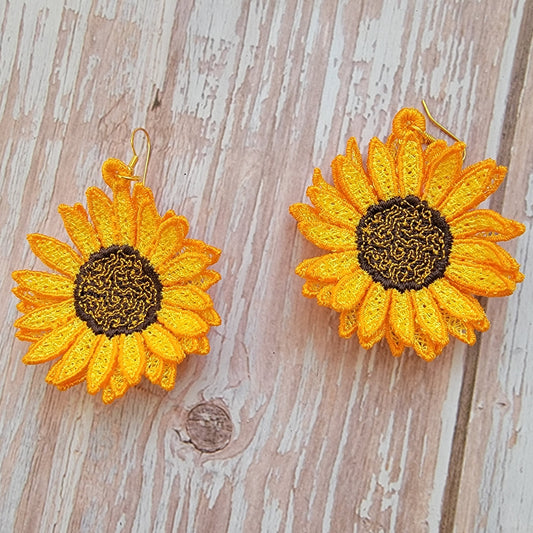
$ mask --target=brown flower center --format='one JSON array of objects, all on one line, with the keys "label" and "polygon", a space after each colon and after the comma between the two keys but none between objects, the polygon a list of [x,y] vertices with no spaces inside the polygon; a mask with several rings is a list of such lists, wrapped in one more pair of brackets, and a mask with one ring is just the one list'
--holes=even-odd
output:
[{"label": "brown flower center", "polygon": [[387,289],[394,288],[402,292],[406,290],[419,290],[443,276],[449,262],[449,256],[453,239],[448,224],[439,212],[429,207],[426,202],[415,196],[408,196],[404,198],[396,197],[371,206],[360,221],[357,229],[358,257],[361,267],[370,274],[375,282],[379,282]]},{"label": "brown flower center", "polygon": [[157,320],[157,313],[161,307],[162,287],[159,276],[147,259],[141,256],[137,250],[127,245],[113,245],[91,255],[86,263],[82,265],[75,281],[74,294],[74,304],[78,317],[86,322],[95,334],[105,334],[110,338],[119,334],[129,334],[144,329]]}]

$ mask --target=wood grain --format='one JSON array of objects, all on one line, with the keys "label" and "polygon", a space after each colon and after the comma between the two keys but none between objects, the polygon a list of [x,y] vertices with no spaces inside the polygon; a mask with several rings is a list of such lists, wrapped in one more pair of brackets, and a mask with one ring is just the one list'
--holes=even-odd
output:
[{"label": "wood grain", "polygon": [[[497,530],[503,527],[511,531],[527,530],[533,523],[533,512],[529,500],[530,484],[533,477],[533,464],[531,458],[531,437],[528,430],[532,408],[531,387],[533,371],[527,357],[531,349],[531,319],[530,314],[531,282],[526,281],[505,305],[498,306],[496,302],[489,301],[488,309],[496,318],[494,327],[482,340],[480,352],[482,356],[477,367],[476,386],[473,391],[461,481],[461,485],[472,487],[458,500],[457,521],[458,530]],[[512,76],[516,92],[515,103],[510,97],[507,106],[511,119],[508,127],[509,135],[502,138],[502,146],[509,149],[509,178],[501,199],[505,215],[524,221],[528,230],[521,240],[510,244],[508,248],[523,266],[522,269],[530,281],[532,273],[528,258],[531,248],[531,230],[533,179],[533,157],[528,146],[529,125],[533,117],[531,109],[526,103],[532,96],[533,71],[528,67]],[[533,31],[533,5],[529,4],[524,16],[519,41],[522,47],[517,56],[522,63],[531,56]]]},{"label": "wood grain", "polygon": [[[5,531],[72,531],[325,532],[528,531],[533,503],[531,450],[532,388],[530,303],[533,290],[528,279],[509,299],[492,299],[487,309],[494,327],[480,337],[469,404],[463,384],[471,355],[460,342],[453,343],[430,365],[408,353],[396,361],[383,344],[368,352],[336,335],[337,315],[300,296],[301,282],[292,272],[296,264],[316,250],[300,236],[286,208],[303,197],[316,165],[329,177],[329,163],[353,134],[364,149],[372,136],[386,137],[395,111],[426,98],[434,114],[468,143],[468,163],[509,152],[509,178],[497,202],[503,213],[529,224],[533,215],[531,138],[531,40],[524,28],[533,7],[530,1],[449,2],[339,1],[233,2],[185,1],[137,2],[133,0],[44,2],[15,0],[0,6],[0,240],[2,244],[0,297],[6,304],[0,323],[5,352],[0,361],[0,484],[0,530]],[[154,142],[148,180],[162,211],[171,208],[190,219],[192,236],[224,249],[218,267],[224,279],[210,292],[225,323],[210,334],[212,352],[207,357],[191,356],[181,365],[178,386],[168,394],[146,383],[109,408],[79,387],[62,393],[45,384],[46,366],[25,367],[20,360],[28,346],[14,339],[12,324],[17,314],[9,271],[38,265],[25,240],[26,233],[39,232],[67,239],[55,206],[82,200],[87,186],[101,185],[100,166],[107,157],[129,158],[129,133],[136,126],[146,126]],[[186,430],[189,411],[200,402],[213,402],[228,413],[233,427],[229,444],[215,453],[204,453],[192,444]],[[532,245],[528,234],[508,246],[532,276],[527,260]],[[514,102],[512,130],[506,120],[510,102]],[[470,406],[464,423],[457,419],[464,405]]]}]

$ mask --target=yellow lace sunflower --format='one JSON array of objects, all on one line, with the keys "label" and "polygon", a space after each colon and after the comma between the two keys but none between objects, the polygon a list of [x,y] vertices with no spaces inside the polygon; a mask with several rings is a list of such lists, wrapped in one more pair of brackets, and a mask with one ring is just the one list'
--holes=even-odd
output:
[{"label": "yellow lace sunflower", "polygon": [[138,182],[131,188],[132,168],[119,160],[109,159],[103,165],[103,178],[113,191],[112,200],[97,186],[86,191],[89,217],[81,204],[58,206],[66,229],[79,253],[63,242],[40,234],[29,234],[28,240],[35,255],[58,274],[26,270],[13,272],[13,277],[18,285],[13,291],[20,301],[17,308],[24,314],[15,323],[18,339],[33,342],[22,362],[28,364],[39,364],[61,357],[49,370],[46,381],[63,390],[86,380],[88,393],[94,394],[101,390],[104,404],[124,395],[128,388],[139,383],[143,375],[166,390],[173,388],[179,363],[190,353],[208,354],[210,346],[206,335],[211,325],[220,325],[220,319],[206,290],[220,279],[219,273],[207,268],[218,260],[221,251],[200,241],[187,238],[188,221],[170,210],[162,216],[158,214],[151,189]]},{"label": "yellow lace sunflower", "polygon": [[448,342],[451,335],[469,344],[475,344],[475,330],[486,331],[490,326],[482,307],[473,296],[509,296],[523,277],[514,258],[494,242],[512,239],[524,232],[525,226],[487,209],[474,209],[498,188],[507,170],[489,159],[462,169],[465,144],[458,142],[450,146],[443,141],[431,142],[426,149],[425,118],[415,109],[402,109],[393,120],[392,133],[385,145],[375,137],[369,144],[366,172],[355,138],[348,140],[346,155],[337,155],[332,164],[334,187],[326,183],[317,168],[307,194],[314,207],[304,204],[293,204],[290,209],[303,235],[317,246],[328,251],[325,255],[304,260],[295,271],[305,279],[303,294],[340,313],[339,335],[346,338],[356,333],[362,346],[368,349],[385,336],[393,355],[399,356],[406,347],[413,347],[417,354],[426,360],[433,360]]}]

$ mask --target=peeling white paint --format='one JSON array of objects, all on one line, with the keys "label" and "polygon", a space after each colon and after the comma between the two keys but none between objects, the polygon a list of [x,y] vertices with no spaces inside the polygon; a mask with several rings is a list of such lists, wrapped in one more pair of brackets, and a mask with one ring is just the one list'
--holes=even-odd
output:
[{"label": "peeling white paint", "polygon": [[[432,531],[438,529],[460,390],[464,350],[457,342],[440,357],[452,358],[433,394],[431,407],[414,394],[409,406],[396,404],[394,391],[410,389],[424,371],[407,357],[389,364],[383,347],[364,353],[355,340],[337,340],[335,318],[296,296],[293,257],[318,252],[303,242],[292,248],[296,229],[285,208],[308,183],[307,170],[319,164],[323,169],[353,133],[364,151],[371,136],[386,137],[395,111],[422,95],[435,99],[469,133],[476,129],[476,114],[495,108],[489,132],[479,132],[488,148],[497,144],[524,0],[512,0],[485,12],[499,45],[493,54],[482,51],[472,33],[454,25],[458,4],[412,2],[409,6],[390,0],[376,4],[295,0],[289,3],[238,2],[221,12],[209,2],[159,2],[155,7],[130,0],[86,3],[70,0],[45,7],[41,2],[12,2],[0,8],[0,115],[5,132],[15,131],[1,145],[0,166],[2,267],[11,270],[14,250],[26,266],[37,261],[19,246],[25,232],[60,223],[53,202],[67,183],[81,192],[89,183],[101,185],[99,171],[107,140],[97,136],[151,121],[155,132],[153,159],[163,172],[152,181],[160,209],[183,209],[191,223],[191,235],[224,248],[219,266],[224,281],[214,290],[224,324],[210,335],[212,354],[186,362],[175,390],[164,396],[146,384],[109,410],[80,390],[61,394],[42,383],[46,368],[20,368],[21,343],[6,341],[6,356],[0,360],[0,428],[5,441],[0,453],[1,478],[9,479],[6,498],[0,501],[0,525],[28,527],[27,507],[42,500],[40,530],[146,530],[200,531],[211,514],[223,510],[230,531],[336,531],[338,522],[354,517],[353,531],[389,531],[405,529],[407,511],[402,500],[406,489],[421,491],[420,508],[407,510]],[[527,421],[530,400],[526,354],[530,339],[507,336],[504,348],[514,360],[505,359],[497,377],[512,414],[484,402],[494,421],[488,449],[504,459],[485,464],[481,487],[464,487],[482,501],[483,517],[495,530],[499,520],[530,519],[530,502],[512,481],[529,475]],[[177,436],[187,410],[199,401],[214,398],[226,403],[235,428],[230,446],[215,455],[202,454]],[[523,291],[508,309],[507,322],[531,330]],[[70,138],[55,134],[85,126],[95,137],[72,151]],[[353,497],[345,498],[346,474],[353,474],[353,450],[363,456]],[[4,339],[12,339],[13,305],[0,322]],[[503,505],[487,487],[502,486],[514,501]],[[497,88],[485,90],[488,69],[498,77]],[[533,186],[526,195],[526,215],[533,216]],[[432,414],[423,429],[418,426],[420,412]],[[163,105],[156,111],[151,109],[157,89]],[[11,280],[5,275],[1,295],[8,295]],[[406,472],[413,474],[416,487],[406,487]],[[63,168],[74,169],[71,176],[57,175]],[[525,244],[518,258],[528,264]]]}]

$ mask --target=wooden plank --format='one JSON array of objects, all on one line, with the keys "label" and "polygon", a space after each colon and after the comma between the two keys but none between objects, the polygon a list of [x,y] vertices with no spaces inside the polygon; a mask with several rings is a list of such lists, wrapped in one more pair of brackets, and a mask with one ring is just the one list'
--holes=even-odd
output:
[{"label": "wooden plank", "polygon": [[[210,2],[78,2],[66,0],[62,3],[12,2],[1,10],[0,131],[12,132],[0,147],[0,231],[2,272],[38,266],[23,240],[26,233],[35,231],[66,238],[55,206],[80,201],[87,186],[100,185],[99,168],[106,156],[127,159],[130,129],[144,124],[154,138],[149,180],[162,210],[172,208],[190,218],[191,234],[225,250],[219,265],[224,280],[210,292],[225,323],[210,334],[212,353],[204,358],[193,356],[180,366],[180,381],[169,395],[145,383],[109,408],[79,387],[63,394],[44,384],[45,367],[26,368],[19,362],[27,346],[12,339],[12,323],[16,315],[7,274],[0,281],[0,298],[10,303],[0,324],[6,357],[0,359],[0,431],[5,441],[0,453],[0,478],[7,489],[0,503],[1,530],[84,531],[436,531],[439,525],[463,372],[465,348],[454,342],[430,365],[409,354],[395,361],[383,344],[369,352],[336,336],[337,316],[302,297],[293,266],[318,251],[298,234],[287,205],[302,200],[315,165],[325,170],[351,134],[365,147],[373,134],[385,138],[395,111],[427,97],[435,115],[469,141],[469,157],[477,158],[499,144],[511,71],[503,59],[514,55],[512,30],[521,19],[523,0],[478,4],[371,2],[233,2],[222,11]],[[188,411],[204,400],[226,408],[233,427],[230,445],[213,454],[200,453],[186,431]],[[498,302],[488,309],[497,316],[507,304]],[[528,456],[522,447],[515,464]]]},{"label": "wooden plank", "polygon": [[533,156],[530,151],[532,110],[528,103],[532,96],[533,70],[531,66],[533,5],[529,2],[521,28],[516,61],[522,64],[513,77],[513,94],[507,105],[509,134],[503,137],[502,148],[510,151],[510,164],[502,201],[504,214],[525,224],[528,230],[517,242],[509,243],[506,247],[519,261],[527,279],[507,302],[489,302],[488,312],[494,315],[494,326],[483,339],[476,376],[466,442],[455,522],[456,531],[529,531],[533,522],[533,500],[531,489],[533,470],[531,451],[532,396],[530,384],[533,378],[533,369],[528,357],[531,351],[531,301],[533,294],[531,279],[532,270],[528,260],[532,246],[531,230],[533,178]]}]

